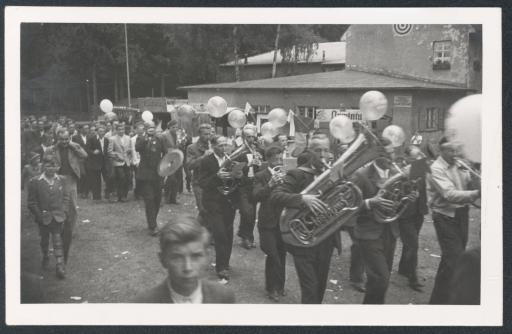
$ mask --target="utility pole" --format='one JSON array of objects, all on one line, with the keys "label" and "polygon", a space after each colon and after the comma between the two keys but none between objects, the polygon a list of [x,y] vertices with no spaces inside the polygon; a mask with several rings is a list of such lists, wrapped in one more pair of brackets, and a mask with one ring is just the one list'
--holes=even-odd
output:
[{"label": "utility pole", "polygon": [[130,76],[129,65],[128,46],[127,27],[126,23],[125,25],[124,23],[125,41],[125,45],[126,61],[127,81],[127,85],[128,103],[128,107],[131,107],[131,101],[130,82]]},{"label": "utility pole", "polygon": [[89,80],[87,79],[85,80],[86,84],[86,94],[87,107],[86,109],[88,113],[90,109],[90,105],[89,88]]}]

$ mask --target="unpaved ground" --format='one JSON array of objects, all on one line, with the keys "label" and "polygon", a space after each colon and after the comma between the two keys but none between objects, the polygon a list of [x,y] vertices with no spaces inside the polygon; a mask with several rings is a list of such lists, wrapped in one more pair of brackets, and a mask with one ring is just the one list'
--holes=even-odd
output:
[{"label": "unpaved ground", "polygon": [[[56,279],[52,264],[49,271],[42,271],[40,267],[41,257],[37,227],[26,209],[25,202],[26,194],[22,192],[21,251],[21,272],[35,274],[41,281],[45,294],[45,301],[51,303],[111,303],[128,302],[140,291],[158,284],[166,276],[157,258],[158,239],[147,234],[143,202],[131,200],[126,203],[110,203],[106,201],[95,203],[91,200],[79,199],[79,218],[76,227],[67,270],[67,278],[63,281]],[[418,272],[425,286],[423,293],[415,292],[408,288],[406,279],[396,273],[402,243],[398,242],[390,285],[387,295],[387,304],[424,304],[428,302],[439,260],[440,252],[432,222],[428,215],[420,235],[419,267]],[[231,260],[232,278],[228,285],[234,290],[239,303],[273,303],[264,295],[264,253],[258,248],[247,250],[241,247],[236,237]],[[350,251],[350,240],[347,234],[342,233],[343,250],[341,255],[333,254],[327,290],[324,303],[360,304],[364,295],[352,289],[348,283],[348,270]],[[195,212],[194,196],[186,192],[179,197],[180,205],[163,205],[159,215],[159,226],[174,218],[178,213]],[[286,288],[288,295],[282,299],[280,303],[300,303],[300,293],[297,278],[291,256],[288,254]],[[480,218],[480,211],[473,209],[471,213],[469,247],[479,244]],[[214,269],[211,265],[207,270],[208,279],[216,280]],[[210,248],[210,263],[214,262],[214,249]],[[235,222],[235,234],[237,229],[238,215]]]}]

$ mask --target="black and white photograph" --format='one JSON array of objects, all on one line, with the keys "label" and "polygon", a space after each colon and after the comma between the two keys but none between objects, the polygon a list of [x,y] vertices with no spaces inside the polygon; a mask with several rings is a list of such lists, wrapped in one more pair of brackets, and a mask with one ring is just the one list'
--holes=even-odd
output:
[{"label": "black and white photograph", "polygon": [[[498,325],[502,324],[501,89],[501,12],[497,8],[367,9],[178,8],[8,7],[6,13],[6,162],[6,288],[8,324],[132,324],[241,325],[246,324],[303,325]],[[213,307],[177,304],[217,304]],[[171,309],[173,318],[161,317]]]}]

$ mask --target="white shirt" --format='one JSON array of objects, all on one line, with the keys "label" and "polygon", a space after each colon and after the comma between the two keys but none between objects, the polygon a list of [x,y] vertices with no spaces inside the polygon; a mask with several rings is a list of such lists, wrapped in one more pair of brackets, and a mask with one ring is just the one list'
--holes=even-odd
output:
[{"label": "white shirt", "polygon": [[135,146],[138,135],[134,135],[136,136],[131,137],[132,156],[132,164],[136,166],[138,166],[140,162],[140,153],[136,151]]},{"label": "white shirt", "polygon": [[103,153],[104,151],[104,144],[105,136],[102,138],[101,139],[99,135],[98,134],[97,138],[100,143],[101,149]]},{"label": "white shirt", "polygon": [[87,142],[87,136],[85,136],[81,135],[81,137],[84,143],[85,146]]},{"label": "white shirt", "polygon": [[168,278],[167,283],[172,301],[177,304],[202,304],[203,300],[202,289],[201,281],[198,282],[198,285],[196,289],[188,296],[184,296],[180,294],[173,289],[169,279]]},{"label": "white shirt", "polygon": [[59,174],[54,174],[54,177],[50,179],[48,178],[44,172],[39,176],[38,180],[44,180],[52,187],[55,181],[55,180],[59,180],[61,178],[57,175]]},{"label": "white shirt", "polygon": [[216,154],[214,152],[214,155],[218,162],[219,166],[220,167],[221,167],[225,160],[225,157],[220,157]]},{"label": "white shirt", "polygon": [[389,175],[389,169],[383,170],[385,169],[381,169],[375,162],[373,164],[380,178],[386,180],[384,179],[388,179]]}]

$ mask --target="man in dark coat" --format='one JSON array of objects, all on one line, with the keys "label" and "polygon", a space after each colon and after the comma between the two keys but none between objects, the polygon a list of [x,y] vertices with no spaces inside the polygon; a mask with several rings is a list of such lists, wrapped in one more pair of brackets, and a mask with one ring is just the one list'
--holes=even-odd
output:
[{"label": "man in dark coat", "polygon": [[[315,177],[321,173],[323,169],[322,159],[326,159],[330,153],[328,136],[323,135],[317,135],[312,137],[308,151],[300,155],[298,159],[298,168],[288,171],[283,183],[272,192],[271,197],[272,202],[281,207],[302,208],[306,207],[318,214],[325,213],[328,209],[326,204],[317,195],[307,194],[300,194],[302,190],[312,183]],[[287,245],[287,249],[293,256],[301,290],[301,303],[306,304],[318,304],[322,303],[327,283],[330,261],[334,247],[341,249],[339,242],[339,233],[335,233],[316,246],[306,248],[297,246]]]},{"label": "man in dark coat", "polygon": [[155,127],[153,123],[148,123],[147,126],[146,136],[142,135],[138,136],[135,146],[136,151],[140,154],[140,161],[136,177],[139,183],[142,184],[142,194],[144,199],[147,224],[151,234],[155,236],[158,234],[157,218],[160,206],[162,192],[161,187],[161,178],[158,173],[158,168],[162,157],[166,154],[166,150],[164,144],[160,138],[155,135]]},{"label": "man in dark coat", "polygon": [[109,141],[105,136],[105,125],[98,125],[97,130],[97,135],[89,137],[86,146],[86,151],[88,155],[86,162],[87,175],[89,186],[92,192],[93,200],[101,200],[101,186],[102,184],[101,179],[102,175],[105,182],[108,182],[109,174],[108,176],[107,167],[109,153],[111,149],[111,145],[109,145]]},{"label": "man in dark coat", "polygon": [[[173,174],[167,177],[165,181],[164,187],[165,201],[169,204],[178,204],[177,200],[177,196],[179,188],[179,182],[182,182],[183,177],[182,168],[181,168]],[[167,123],[167,128],[160,136],[163,142],[167,152],[174,149],[179,149],[179,145],[176,131],[178,128],[176,120],[172,120]]]},{"label": "man in dark coat", "polygon": [[211,135],[211,125],[207,123],[199,125],[199,137],[197,141],[187,147],[186,164],[186,168],[192,173],[192,189],[195,197],[196,205],[198,209],[198,219],[199,223],[207,228],[211,234],[211,227],[207,225],[207,213],[203,207],[202,198],[202,193],[203,191],[199,184],[199,168],[201,160],[212,153],[209,142]]},{"label": "man in dark coat", "polygon": [[213,153],[201,160],[199,170],[199,184],[203,190],[203,205],[207,214],[208,224],[212,229],[215,244],[216,258],[216,271],[219,278],[223,283],[227,283],[230,277],[229,272],[229,263],[231,255],[233,240],[233,227],[235,214],[236,202],[235,202],[238,197],[238,191],[236,190],[227,195],[223,195],[217,188],[223,185],[223,180],[231,179],[234,177],[231,172],[223,171],[218,170],[225,162],[225,152],[228,145],[226,137],[221,136],[217,136],[212,138]]},{"label": "man in dark coat", "polygon": [[69,133],[64,127],[57,132],[58,140],[57,144],[47,151],[46,154],[55,156],[59,169],[57,173],[60,175],[66,176],[63,180],[63,185],[66,190],[70,192],[70,198],[67,218],[64,224],[62,232],[62,237],[65,263],[67,262],[69,250],[72,240],[72,236],[77,217],[77,182],[83,177],[80,166],[87,157],[86,151],[78,144],[71,141]]},{"label": "man in dark coat", "polygon": [[[398,273],[408,278],[410,288],[421,293],[423,285],[418,279],[417,272],[419,241],[419,235],[424,219],[424,215],[428,213],[426,190],[425,175],[417,179],[418,195],[418,199],[408,207],[408,208],[398,220],[401,241],[403,246],[398,269]],[[405,151],[406,158],[411,165],[410,169],[416,169],[420,168],[419,162],[423,161],[424,168],[422,173],[426,174],[428,168],[423,156],[419,147],[411,144]],[[411,176],[414,178],[417,176]]]},{"label": "man in dark coat", "polygon": [[[353,235],[358,239],[364,261],[367,278],[365,295],[363,304],[384,304],[393,262],[393,258],[396,245],[396,238],[400,235],[397,221],[385,224],[378,222],[374,216],[374,210],[392,211],[394,207],[392,201],[382,197],[379,191],[392,174],[390,159],[393,153],[392,145],[387,145],[378,158],[372,163],[355,172],[351,177],[352,181],[360,188],[364,200],[364,204],[357,217]],[[411,195],[411,200],[416,200],[417,195]]]},{"label": "man in dark coat", "polygon": [[255,176],[253,191],[253,198],[256,203],[260,202],[258,218],[258,229],[260,237],[260,246],[262,250],[266,255],[265,264],[265,287],[269,298],[275,301],[279,301],[279,295],[284,295],[285,273],[286,251],[279,227],[279,221],[281,212],[273,203],[270,196],[272,191],[278,184],[282,182],[282,174],[274,170],[275,167],[283,165],[282,154],[282,149],[277,146],[271,146],[266,150],[265,155],[268,165],[268,167],[258,172]]},{"label": "man in dark coat", "polygon": [[186,217],[181,217],[173,223],[169,223],[162,228],[160,235],[160,251],[159,256],[161,264],[167,271],[168,275],[165,281],[136,297],[134,303],[170,303],[203,304],[211,303],[218,304],[235,302],[234,293],[229,289],[217,283],[203,279],[207,262],[208,232],[192,218]]},{"label": "man in dark coat", "polygon": [[[87,175],[86,160],[83,160],[80,166],[83,177],[81,177],[78,183],[78,192],[82,198],[87,198],[89,191],[89,187]],[[82,149],[86,150],[86,146],[88,141],[89,133],[89,124],[85,124],[80,127],[78,134],[72,136],[72,141],[80,145]]]}]

